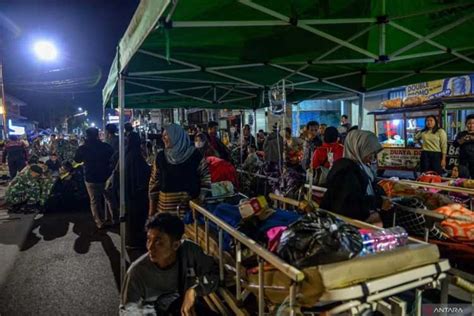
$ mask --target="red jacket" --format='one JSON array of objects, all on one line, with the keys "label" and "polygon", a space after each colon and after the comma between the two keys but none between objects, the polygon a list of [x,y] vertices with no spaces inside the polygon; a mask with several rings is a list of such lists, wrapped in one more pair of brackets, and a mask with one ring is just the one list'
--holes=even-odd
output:
[{"label": "red jacket", "polygon": [[317,148],[314,152],[312,157],[312,161],[311,165],[314,170],[324,164],[324,167],[329,168],[330,164],[328,160],[328,153],[331,152],[333,153],[333,163],[342,158],[343,154],[344,146],[339,143],[333,143],[329,144],[325,142],[323,145]]},{"label": "red jacket", "polygon": [[221,159],[217,157],[209,156],[211,157],[206,157],[206,161],[208,162],[209,170],[211,177],[211,182],[213,183],[223,181],[229,181],[233,183],[234,187],[238,189],[239,185],[237,173],[235,168],[232,164],[225,160]]}]

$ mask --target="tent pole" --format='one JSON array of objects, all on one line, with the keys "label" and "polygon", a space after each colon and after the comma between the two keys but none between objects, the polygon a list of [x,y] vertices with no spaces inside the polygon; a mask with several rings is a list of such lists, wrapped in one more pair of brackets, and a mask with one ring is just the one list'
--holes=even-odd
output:
[{"label": "tent pole", "polygon": [[[440,35],[466,22],[474,17],[474,12],[464,17],[442,27],[435,31],[430,34],[423,36],[412,31],[407,30],[411,32],[409,34],[419,39],[401,48],[389,56],[394,57],[399,55],[411,49],[420,45],[424,42],[434,46],[438,46],[439,44],[431,40],[431,39]],[[464,57],[466,56],[460,55]],[[463,57],[457,56],[461,58]]]},{"label": "tent pole", "polygon": [[137,72],[133,72],[129,73],[129,76],[143,76],[152,75],[171,74],[187,73],[194,72],[198,72],[201,70],[199,69],[191,68],[193,69],[183,69],[171,70],[151,71]]},{"label": "tent pole", "polygon": [[365,98],[366,86],[366,74],[364,73],[362,73],[361,78],[361,92],[359,95],[359,116],[358,123],[359,129],[363,129],[364,113]]},{"label": "tent pole", "polygon": [[243,135],[244,117],[244,113],[241,109],[240,114],[240,166],[244,165],[243,164],[243,146],[244,140]]},{"label": "tent pole", "polygon": [[362,129],[363,121],[364,110],[365,98],[365,93],[360,93],[359,96],[359,104],[358,119],[358,123],[359,129]]},{"label": "tent pole", "polygon": [[285,135],[286,121],[286,110],[287,105],[286,98],[286,80],[284,79],[282,80],[283,100],[283,110],[282,129],[278,132],[279,136],[283,138],[283,142],[282,155],[278,158],[280,158],[279,168],[280,166],[280,175],[284,174],[283,173],[283,166],[285,165],[286,151],[285,141],[286,142],[285,136],[280,135],[282,134]]},{"label": "tent pole", "polygon": [[[287,71],[291,73],[295,72],[294,71],[293,69],[280,65],[276,64],[268,64],[271,66],[275,68]],[[296,71],[296,74],[313,80],[318,80],[320,79],[316,77],[302,72]],[[284,80],[283,78],[282,80]]]},{"label": "tent pole", "polygon": [[312,64],[344,64],[363,63],[375,63],[378,58],[379,57],[372,59],[371,58],[351,59],[337,59],[321,60],[313,61]]},{"label": "tent pole", "polygon": [[169,94],[171,94],[181,96],[193,99],[204,102],[211,104],[212,104],[212,101],[205,99],[188,95],[171,90],[170,89]]},{"label": "tent pole", "polygon": [[[366,56],[372,59],[377,59],[378,56],[365,49],[359,47],[339,38],[303,23],[302,24],[300,20],[296,27],[303,29],[318,36],[346,47],[347,48],[357,52]],[[278,12],[253,2],[249,0],[239,0],[240,3],[247,6],[278,19],[285,21],[289,21],[291,19],[287,16],[283,15]]]},{"label": "tent pole", "polygon": [[[445,46],[424,37],[423,36],[408,29],[394,22],[390,21],[389,24],[395,28],[410,35],[419,39],[431,45],[440,49],[445,52],[449,49]],[[460,53],[456,50],[452,50],[451,53],[453,55],[470,63],[474,63],[474,60],[468,57],[468,55],[464,55]],[[394,59],[396,55],[394,54],[389,57],[392,59]]]},{"label": "tent pole", "polygon": [[263,63],[255,63],[253,64],[247,64],[235,65],[225,66],[209,67],[206,69],[211,70],[223,70],[236,69],[249,68],[265,66],[265,64]]},{"label": "tent pole", "polygon": [[184,91],[199,90],[212,88],[212,86],[210,85],[205,85],[203,86],[197,86],[189,88],[174,89],[171,91],[179,92]]},{"label": "tent pole", "polygon": [[245,100],[252,99],[256,98],[258,96],[246,96],[244,97],[236,98],[232,99],[228,99],[221,101],[224,102],[233,102]]},{"label": "tent pole", "polygon": [[343,90],[344,90],[358,94],[359,92],[359,91],[343,86],[329,81],[327,80],[322,80],[322,82],[327,84],[330,85],[337,87]]},{"label": "tent pole", "polygon": [[103,106],[102,107],[102,130],[104,134],[104,138],[105,138],[105,134],[106,118],[106,113],[105,108],[107,107]]},{"label": "tent pole", "polygon": [[125,276],[126,270],[126,244],[125,246],[126,231],[125,212],[126,214],[125,199],[125,160],[125,146],[124,123],[125,95],[125,81],[122,74],[119,74],[118,94],[119,94],[118,100],[119,116],[119,181],[120,183],[119,188],[120,192],[119,197],[120,223],[120,235],[121,239],[120,250],[121,256],[120,260],[121,284],[122,284]]},{"label": "tent pole", "polygon": [[[249,21],[173,21],[173,28],[195,28],[218,27],[251,27],[274,26],[287,26],[292,25],[288,22],[277,20],[251,20]],[[320,25],[343,24],[353,24],[374,23],[378,21],[374,18],[349,18],[347,19],[343,18],[341,19],[315,19],[301,20],[302,23],[310,25]]]},{"label": "tent pole", "polygon": [[[385,56],[386,54],[386,24],[387,23],[383,22],[379,24],[379,56]],[[386,12],[386,4],[385,0],[381,0],[381,4],[382,8],[381,12],[381,16],[385,16]]]},{"label": "tent pole", "polygon": [[157,92],[161,93],[166,92],[162,89],[156,88],[156,87],[140,83],[136,83],[136,82],[129,80],[127,80],[127,84],[133,85],[150,89]]},{"label": "tent pole", "polygon": [[257,142],[257,112],[255,107],[253,110],[253,115],[254,131],[254,135],[255,145],[257,148],[258,143]]}]

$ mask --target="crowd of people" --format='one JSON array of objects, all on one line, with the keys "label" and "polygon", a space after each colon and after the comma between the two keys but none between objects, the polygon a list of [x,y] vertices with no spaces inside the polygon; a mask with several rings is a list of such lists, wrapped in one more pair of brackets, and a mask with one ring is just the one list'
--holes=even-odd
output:
[{"label": "crowd of people", "polygon": [[[193,315],[194,311],[213,315],[197,298],[215,290],[218,283],[218,272],[214,260],[203,253],[199,246],[182,239],[184,232],[184,220],[189,210],[189,200],[201,203],[224,183],[237,191],[240,185],[236,165],[252,174],[264,165],[277,171],[290,170],[297,173],[314,175],[313,182],[328,188],[321,202],[321,207],[348,217],[376,224],[381,224],[384,211],[392,206],[376,183],[376,158],[382,148],[376,135],[349,125],[347,116],[343,115],[339,126],[329,126],[313,121],[308,122],[297,138],[289,127],[282,130],[276,123],[269,134],[261,130],[254,136],[249,125],[244,125],[241,136],[235,127],[229,133],[219,136],[218,123],[210,121],[206,128],[184,128],[174,123],[164,127],[159,137],[151,143],[134,130],[130,124],[125,125],[125,173],[126,245],[129,250],[137,250],[140,255],[128,270],[122,290],[121,299],[122,309],[139,304],[153,303],[156,310],[173,314]],[[4,148],[3,162],[7,161],[11,178],[6,199],[11,208],[20,208],[25,205],[45,206],[56,186],[62,188],[84,184],[94,224],[101,230],[118,223],[120,196],[119,139],[117,126],[108,124],[102,141],[96,128],[87,128],[84,139],[51,135],[48,140],[38,137],[29,143],[12,135]],[[438,125],[437,118],[430,116],[426,118],[426,127],[414,137],[422,143],[421,171],[431,170],[442,173],[446,165],[446,133]],[[458,174],[474,171],[474,116],[468,116],[466,122],[467,130],[456,137],[455,146],[461,147]]]}]

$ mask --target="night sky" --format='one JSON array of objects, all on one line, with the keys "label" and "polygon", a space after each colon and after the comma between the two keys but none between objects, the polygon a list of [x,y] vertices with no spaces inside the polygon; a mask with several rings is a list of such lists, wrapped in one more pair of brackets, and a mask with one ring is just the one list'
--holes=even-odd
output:
[{"label": "night sky", "polygon": [[[42,128],[59,122],[61,115],[70,114],[79,107],[87,109],[91,120],[99,123],[102,115],[101,100],[101,91],[105,83],[118,41],[124,33],[140,0],[63,0],[59,1],[47,0],[0,0],[0,46],[3,50],[5,92],[21,99],[29,104],[22,110],[22,114],[33,120],[39,121]],[[34,41],[42,39],[52,40],[58,47],[59,57],[57,61],[47,63],[38,61],[32,51]]]}]

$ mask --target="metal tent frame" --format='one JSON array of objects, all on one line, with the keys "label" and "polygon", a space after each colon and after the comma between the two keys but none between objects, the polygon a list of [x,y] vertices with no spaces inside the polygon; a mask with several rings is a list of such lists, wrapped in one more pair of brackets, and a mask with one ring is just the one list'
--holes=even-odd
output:
[{"label": "metal tent frame", "polygon": [[[255,109],[265,105],[260,101],[264,92],[281,81],[295,93],[287,95],[289,103],[317,97],[336,98],[355,95],[359,97],[359,126],[363,123],[363,108],[366,92],[415,81],[424,74],[434,79],[474,71],[474,46],[450,47],[436,39],[472,21],[474,17],[474,6],[465,0],[459,0],[451,4],[396,16],[390,16],[386,0],[380,0],[377,16],[350,18],[299,18],[273,10],[269,2],[267,7],[251,0],[224,1],[229,5],[252,12],[259,19],[237,20],[172,20],[175,13],[190,4],[176,0],[142,0],[124,36],[120,41],[103,94],[104,106],[112,102],[114,91],[118,90],[120,169],[120,200],[121,236],[125,235],[124,144],[123,116],[127,98],[138,98],[135,108],[155,107],[162,108],[193,106],[212,109],[237,107]],[[244,62],[235,64],[203,65],[184,58],[172,58],[166,54],[157,53],[145,45],[148,39],[162,31],[167,38],[167,31],[174,29],[217,29],[229,30],[248,28],[254,30],[272,28],[276,31],[289,28],[306,32],[309,38],[322,40],[335,44],[331,48],[310,58],[294,58],[290,60],[262,60],[258,62]],[[411,19],[448,10],[463,10],[467,10],[464,16],[427,34],[422,34],[401,23],[405,19]],[[143,57],[167,63],[169,69],[130,69],[136,59]],[[270,71],[276,71],[281,75],[270,84],[234,73],[235,71],[255,74]],[[393,52],[387,52],[392,39],[388,34],[395,31],[414,39]],[[377,29],[377,52],[360,46],[357,41]],[[344,39],[327,31],[327,26],[343,26],[349,30],[356,24],[368,27],[358,28]],[[121,252],[121,274],[125,274],[125,245],[122,237]],[[440,67],[449,66],[462,62],[468,67],[461,69],[455,67],[447,69]],[[370,77],[379,75],[392,76],[373,83]],[[423,45],[428,45],[435,50],[419,52],[415,49]],[[330,67],[327,74],[317,73],[320,65]],[[429,63],[426,67],[405,63],[409,61]],[[201,7],[212,7],[216,3],[203,1]],[[340,51],[349,52],[348,57],[340,57]],[[394,63],[402,66],[393,68],[385,67]],[[127,94],[128,86],[136,89]],[[346,83],[350,78],[354,84]]]}]

